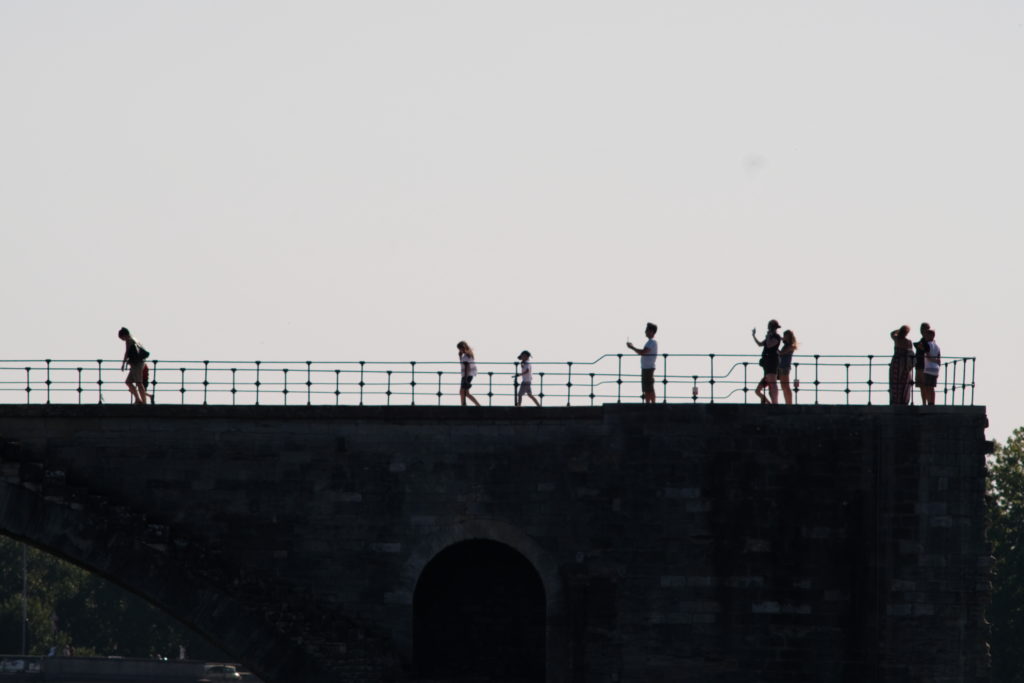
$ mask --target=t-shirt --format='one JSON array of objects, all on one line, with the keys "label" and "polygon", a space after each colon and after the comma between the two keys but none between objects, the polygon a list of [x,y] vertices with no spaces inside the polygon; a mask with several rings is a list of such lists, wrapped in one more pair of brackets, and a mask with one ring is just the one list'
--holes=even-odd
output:
[{"label": "t-shirt", "polygon": [[644,352],[641,358],[641,369],[655,369],[656,365],[656,360],[658,352],[658,347],[657,342],[653,339],[649,339],[643,348]]},{"label": "t-shirt", "polygon": [[521,377],[521,382],[526,383],[532,382],[532,364],[528,361],[522,361],[520,367]]},{"label": "t-shirt", "polygon": [[927,342],[928,351],[925,360],[924,370],[925,374],[937,376],[940,372],[941,352],[939,346],[934,342]]},{"label": "t-shirt", "polygon": [[468,368],[464,365],[462,367],[463,375],[471,377],[475,377],[477,374],[477,370],[474,358],[464,353],[460,354],[460,362],[463,364],[468,364]]}]

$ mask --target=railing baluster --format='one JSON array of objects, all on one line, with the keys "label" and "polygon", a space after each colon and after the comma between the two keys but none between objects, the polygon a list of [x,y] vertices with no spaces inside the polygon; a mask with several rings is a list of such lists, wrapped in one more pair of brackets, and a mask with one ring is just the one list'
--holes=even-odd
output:
[{"label": "railing baluster", "polygon": [[623,381],[622,378],[622,360],[623,354],[620,353],[616,355],[618,359],[617,378],[617,403],[621,403],[621,393]]},{"label": "railing baluster", "polygon": [[311,389],[312,385],[311,378],[311,369],[312,361],[306,360],[307,372],[307,378],[306,382],[307,392],[307,406],[311,406]]},{"label": "railing baluster", "polygon": [[567,401],[566,405],[571,406],[572,370],[573,362],[570,361],[566,363],[568,368],[567,375],[567,385],[566,383],[567,391]]},{"label": "railing baluster", "polygon": [[204,360],[203,363],[204,368],[203,379],[203,406],[208,405],[208,389],[209,383],[208,378],[209,360]]},{"label": "railing baluster", "polygon": [[260,379],[261,361],[257,360],[255,362],[256,369],[255,392],[255,405],[260,405],[259,398],[260,400],[260,391],[261,383]]},{"label": "railing baluster", "polygon": [[50,371],[51,367],[51,359],[45,359],[46,367],[46,378],[45,382],[46,390],[46,404],[50,405],[51,401],[51,375]]},{"label": "railing baluster", "polygon": [[715,354],[709,354],[710,365],[709,382],[710,403],[715,403],[715,383],[716,383],[714,371],[714,364]]},{"label": "railing baluster", "polygon": [[410,383],[411,397],[411,405],[415,406],[415,389],[416,385],[415,378],[415,371],[416,361],[410,361],[411,371],[411,379]]}]

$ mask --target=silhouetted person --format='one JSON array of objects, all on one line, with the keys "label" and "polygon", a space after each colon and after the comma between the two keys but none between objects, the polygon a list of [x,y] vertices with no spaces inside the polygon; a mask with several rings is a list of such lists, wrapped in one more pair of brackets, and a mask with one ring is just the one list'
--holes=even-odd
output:
[{"label": "silhouetted person", "polygon": [[473,379],[477,374],[474,352],[467,342],[461,340],[457,345],[461,370],[460,397],[461,405],[466,406],[467,399],[473,402],[476,406],[480,406],[479,402],[471,395],[470,390]]},{"label": "silhouetted person", "polygon": [[889,368],[889,399],[891,405],[908,405],[911,398],[915,360],[914,346],[909,338],[910,328],[907,324],[891,332],[890,336],[894,344],[893,354]]},{"label": "silhouetted person", "polygon": [[628,341],[626,346],[641,356],[641,380],[643,400],[644,404],[653,404],[656,400],[654,384],[654,375],[658,350],[658,346],[654,338],[658,328],[656,324],[648,322],[645,329],[645,335],[648,339],[643,348],[638,348]]},{"label": "silhouetted person", "polygon": [[935,394],[941,366],[941,350],[935,341],[935,333],[934,329],[929,329],[924,335],[926,347],[924,370],[923,376],[924,380],[921,389],[923,404],[928,405],[935,405]]},{"label": "silhouetted person", "polygon": [[923,322],[920,326],[921,339],[913,344],[915,351],[915,374],[916,384],[921,392],[922,402],[925,402],[924,379],[924,375],[925,359],[928,349],[926,336],[931,327],[929,323]]},{"label": "silhouetted person", "polygon": [[768,323],[768,330],[763,341],[759,341],[756,336],[756,328],[752,330],[752,336],[755,342],[762,347],[762,353],[759,362],[764,371],[763,377],[755,389],[755,393],[760,399],[762,404],[768,404],[769,400],[764,393],[765,388],[769,388],[770,404],[776,404],[778,396],[777,376],[779,364],[779,354],[781,339],[777,332],[780,326],[777,320],[772,319]]},{"label": "silhouetted person", "polygon": [[780,382],[785,402],[787,405],[791,405],[793,401],[793,394],[790,385],[789,377],[792,365],[793,355],[798,347],[798,343],[792,330],[786,330],[782,336],[782,346],[779,352],[779,361],[777,375]]},{"label": "silhouetted person", "polygon": [[527,396],[539,407],[540,403],[532,393],[532,364],[530,361],[531,355],[529,351],[525,350],[521,352],[518,358],[520,362],[519,371],[516,376],[521,378],[521,382],[516,397],[515,406],[521,406],[523,397]]},{"label": "silhouetted person", "polygon": [[131,335],[127,328],[121,327],[118,333],[118,337],[125,342],[125,350],[121,370],[128,369],[128,374],[125,382],[128,387],[134,402],[140,404],[145,404],[147,400],[147,394],[144,381],[145,360],[149,354]]}]

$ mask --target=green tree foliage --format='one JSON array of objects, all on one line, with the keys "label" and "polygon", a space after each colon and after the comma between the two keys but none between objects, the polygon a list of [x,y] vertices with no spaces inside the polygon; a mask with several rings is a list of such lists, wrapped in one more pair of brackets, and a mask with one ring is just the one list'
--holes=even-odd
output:
[{"label": "green tree foliage", "polygon": [[992,602],[987,613],[992,630],[990,640],[993,665],[993,683],[1024,683],[1024,653],[1019,646],[1024,640],[1024,427],[1017,429],[1005,444],[997,444],[989,466],[989,539],[993,546],[995,561]]},{"label": "green tree foliage", "polygon": [[[179,645],[185,645],[189,658],[223,660],[227,657],[197,635],[141,599],[98,576],[49,554],[29,547],[27,551],[27,654],[44,655],[54,646],[60,654],[67,648],[77,655],[117,655],[127,657],[178,657]],[[22,645],[22,544],[0,535],[0,653],[20,653]]]}]

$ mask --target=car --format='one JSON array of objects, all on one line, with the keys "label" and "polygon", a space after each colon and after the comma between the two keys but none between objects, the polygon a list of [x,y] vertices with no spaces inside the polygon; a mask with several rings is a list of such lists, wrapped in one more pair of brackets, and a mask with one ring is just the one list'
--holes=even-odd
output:
[{"label": "car", "polygon": [[204,668],[203,680],[209,681],[211,683],[225,683],[239,681],[241,680],[241,675],[237,670],[236,666],[228,664],[207,664]]},{"label": "car", "polygon": [[26,662],[22,659],[8,659],[3,661],[1,668],[4,673],[22,673],[26,671]]}]

